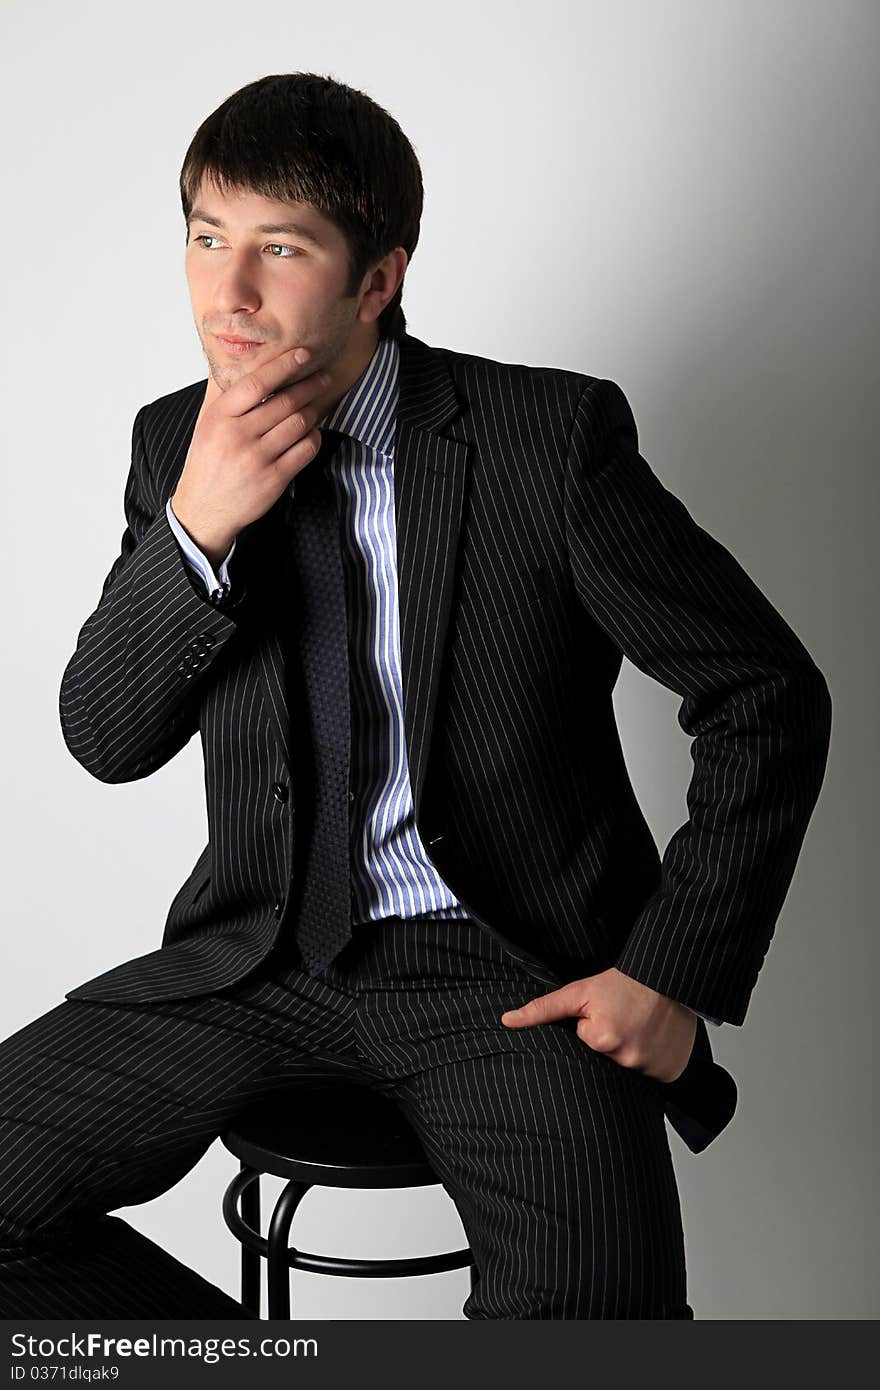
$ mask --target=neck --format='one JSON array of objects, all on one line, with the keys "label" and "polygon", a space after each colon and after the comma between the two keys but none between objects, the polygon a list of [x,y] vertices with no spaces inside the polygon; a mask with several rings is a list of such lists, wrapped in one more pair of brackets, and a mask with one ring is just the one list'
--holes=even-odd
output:
[{"label": "neck", "polygon": [[318,412],[319,421],[331,412],[359,378],[373,357],[379,342],[379,333],[374,323],[366,326],[369,331],[362,336],[352,334],[342,354],[326,367],[333,377],[326,390],[315,397],[313,403]]}]

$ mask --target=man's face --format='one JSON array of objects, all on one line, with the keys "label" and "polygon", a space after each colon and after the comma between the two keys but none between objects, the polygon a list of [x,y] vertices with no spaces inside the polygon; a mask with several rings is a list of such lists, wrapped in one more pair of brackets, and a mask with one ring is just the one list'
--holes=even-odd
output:
[{"label": "man's face", "polygon": [[[189,220],[186,256],[186,273],[195,321],[216,391],[225,390],[254,366],[298,345],[308,346],[312,354],[303,374],[327,367],[377,337],[378,329],[368,308],[365,323],[358,316],[372,279],[368,271],[359,294],[345,298],[348,270],[346,243],[342,233],[326,217],[304,204],[280,202],[251,193],[223,195],[214,183],[203,180]],[[223,334],[261,343],[238,355],[220,340]],[[300,230],[280,228],[294,222]]]}]

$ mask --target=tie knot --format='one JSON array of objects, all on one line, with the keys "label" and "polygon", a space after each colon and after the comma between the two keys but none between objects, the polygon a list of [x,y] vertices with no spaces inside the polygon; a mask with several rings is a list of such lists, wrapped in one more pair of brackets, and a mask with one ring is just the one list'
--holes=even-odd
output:
[{"label": "tie knot", "polygon": [[287,504],[288,510],[295,497],[300,499],[300,506],[308,499],[332,489],[332,479],[329,467],[329,463],[341,440],[345,437],[342,432],[332,428],[320,426],[321,443],[317,454],[295,474],[286,491]]}]

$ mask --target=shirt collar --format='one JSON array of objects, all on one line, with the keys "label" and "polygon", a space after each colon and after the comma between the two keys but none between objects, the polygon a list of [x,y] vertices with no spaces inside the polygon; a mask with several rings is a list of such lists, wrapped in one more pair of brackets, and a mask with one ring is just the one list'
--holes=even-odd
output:
[{"label": "shirt collar", "polygon": [[381,453],[392,456],[397,412],[400,349],[397,341],[392,338],[380,338],[373,356],[358,378],[333,409],[316,423],[319,428],[331,427]]}]

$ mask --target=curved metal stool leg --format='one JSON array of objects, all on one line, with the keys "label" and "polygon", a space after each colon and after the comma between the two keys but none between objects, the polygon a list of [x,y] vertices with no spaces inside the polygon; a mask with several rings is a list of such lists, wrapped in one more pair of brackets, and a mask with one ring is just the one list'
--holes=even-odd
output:
[{"label": "curved metal stool leg", "polygon": [[309,1188],[309,1184],[292,1179],[287,1182],[279,1196],[270,1220],[267,1241],[268,1318],[290,1319],[290,1268],[288,1240],[290,1227],[296,1209]]},{"label": "curved metal stool leg", "polygon": [[[257,1250],[250,1249],[242,1240],[241,1247],[241,1300],[244,1306],[259,1317],[261,1309],[261,1257]],[[260,1203],[260,1183],[261,1175],[258,1171],[256,1176],[243,1191],[240,1199],[241,1215],[244,1222],[256,1232],[260,1231],[261,1216]],[[240,1171],[253,1171],[246,1162],[240,1161]]]},{"label": "curved metal stool leg", "polygon": [[290,1272],[293,1267],[320,1273],[364,1277],[393,1277],[431,1273],[447,1269],[469,1267],[471,1292],[479,1281],[480,1271],[469,1247],[439,1255],[393,1260],[355,1260],[324,1256],[290,1247],[289,1240],[292,1219],[303,1197],[313,1184],[295,1179],[289,1180],[280,1193],[270,1219],[268,1235],[264,1238],[260,1233],[261,1179],[263,1172],[242,1159],[239,1172],[224,1190],[222,1211],[227,1227],[241,1243],[241,1304],[258,1318],[261,1314],[261,1260],[265,1255],[267,1263],[268,1317],[291,1320]]}]

